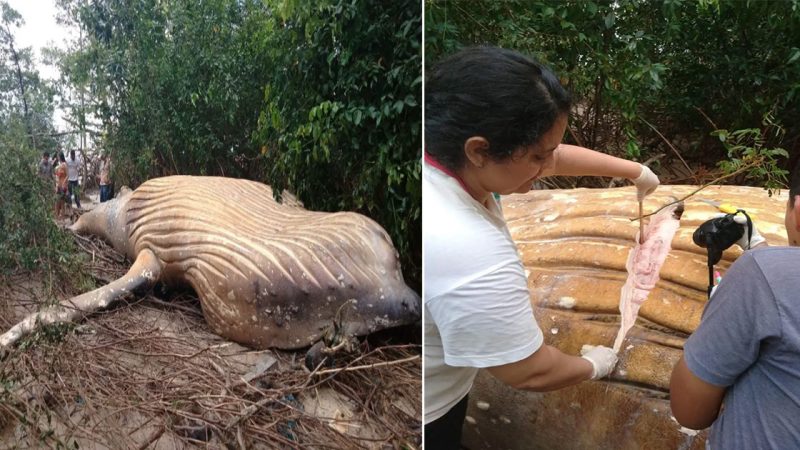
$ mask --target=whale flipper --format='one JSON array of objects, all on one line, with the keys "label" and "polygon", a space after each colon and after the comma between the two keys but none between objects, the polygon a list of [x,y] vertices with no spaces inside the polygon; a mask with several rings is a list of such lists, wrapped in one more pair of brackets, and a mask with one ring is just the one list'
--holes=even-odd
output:
[{"label": "whale flipper", "polygon": [[134,291],[150,288],[159,279],[162,269],[162,264],[150,250],[146,249],[140,252],[129,271],[122,277],[104,286],[84,294],[63,301],[58,305],[45,308],[28,316],[5,333],[0,338],[0,349],[8,348],[24,336],[34,331],[40,326],[56,323],[67,323],[81,320],[93,312],[107,308],[111,303]]}]

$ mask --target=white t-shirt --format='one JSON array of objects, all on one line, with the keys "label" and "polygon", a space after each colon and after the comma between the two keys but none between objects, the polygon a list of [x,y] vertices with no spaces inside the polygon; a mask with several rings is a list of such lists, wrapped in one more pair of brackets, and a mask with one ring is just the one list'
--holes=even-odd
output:
[{"label": "white t-shirt", "polygon": [[67,155],[66,160],[68,175],[68,181],[77,181],[79,173],[79,168],[82,164],[80,155],[79,157],[77,154],[75,160],[73,160]]},{"label": "white t-shirt", "polygon": [[425,163],[423,178],[424,200],[423,204],[424,348],[425,424],[442,417],[468,393],[479,368],[491,367],[516,362],[533,354],[543,343],[543,335],[533,315],[525,271],[498,204],[491,197],[489,210],[471,197],[454,178]]}]

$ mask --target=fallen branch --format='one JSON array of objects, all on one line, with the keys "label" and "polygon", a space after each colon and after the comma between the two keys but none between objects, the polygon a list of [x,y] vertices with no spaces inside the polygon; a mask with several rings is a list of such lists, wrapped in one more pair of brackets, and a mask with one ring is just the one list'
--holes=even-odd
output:
[{"label": "fallen branch", "polygon": [[652,213],[629,219],[633,222],[656,214],[665,208],[669,206],[686,200],[699,192],[709,186],[716,184],[721,181],[735,176],[760,164],[763,162],[763,158],[758,158],[751,163],[743,166],[731,173],[717,178],[701,186],[682,198],[666,204],[657,209]]},{"label": "fallen branch", "polygon": [[419,354],[414,356],[398,360],[384,362],[365,365],[332,369],[317,371],[313,374],[317,376],[326,374],[360,370],[369,369],[386,366],[394,365],[412,361],[420,358]]}]

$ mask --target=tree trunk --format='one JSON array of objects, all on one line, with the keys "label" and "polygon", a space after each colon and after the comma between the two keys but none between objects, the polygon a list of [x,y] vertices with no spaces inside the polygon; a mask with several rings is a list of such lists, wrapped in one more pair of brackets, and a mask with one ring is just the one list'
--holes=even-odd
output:
[{"label": "tree trunk", "polygon": [[36,142],[31,123],[25,89],[25,84],[23,79],[19,60],[19,56],[14,46],[14,41],[13,36],[7,23],[5,32],[7,36],[9,49],[13,61],[15,65],[17,81],[21,99],[23,104],[23,112],[26,126],[31,143],[32,148],[36,148]]}]

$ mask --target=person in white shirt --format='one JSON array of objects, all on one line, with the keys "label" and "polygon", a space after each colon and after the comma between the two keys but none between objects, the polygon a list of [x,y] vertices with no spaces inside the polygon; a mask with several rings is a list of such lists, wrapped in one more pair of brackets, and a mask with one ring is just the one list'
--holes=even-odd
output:
[{"label": "person in white shirt", "polygon": [[82,165],[82,158],[76,156],[75,151],[71,150],[69,154],[70,155],[66,160],[68,175],[68,184],[70,203],[73,196],[76,205],[79,210],[81,208],[80,197],[79,173]]},{"label": "person in white shirt", "polygon": [[425,449],[458,449],[469,391],[479,368],[484,368],[500,380],[516,388],[537,391],[553,390],[609,375],[618,359],[609,347],[595,346],[582,357],[567,355],[543,342],[543,335],[533,315],[525,271],[494,194],[528,193],[536,179],[552,175],[591,175],[629,178],[635,183],[640,200],[657,188],[659,179],[647,166],[576,146],[560,144],[567,125],[570,97],[551,71],[521,53],[492,47],[467,48],[441,61],[427,74],[425,112],[425,158],[423,178],[423,204],[424,398]]},{"label": "person in white shirt", "polygon": [[111,169],[111,157],[106,151],[101,155],[98,179],[100,190],[99,202],[103,203],[113,198],[113,192],[110,175]]}]

